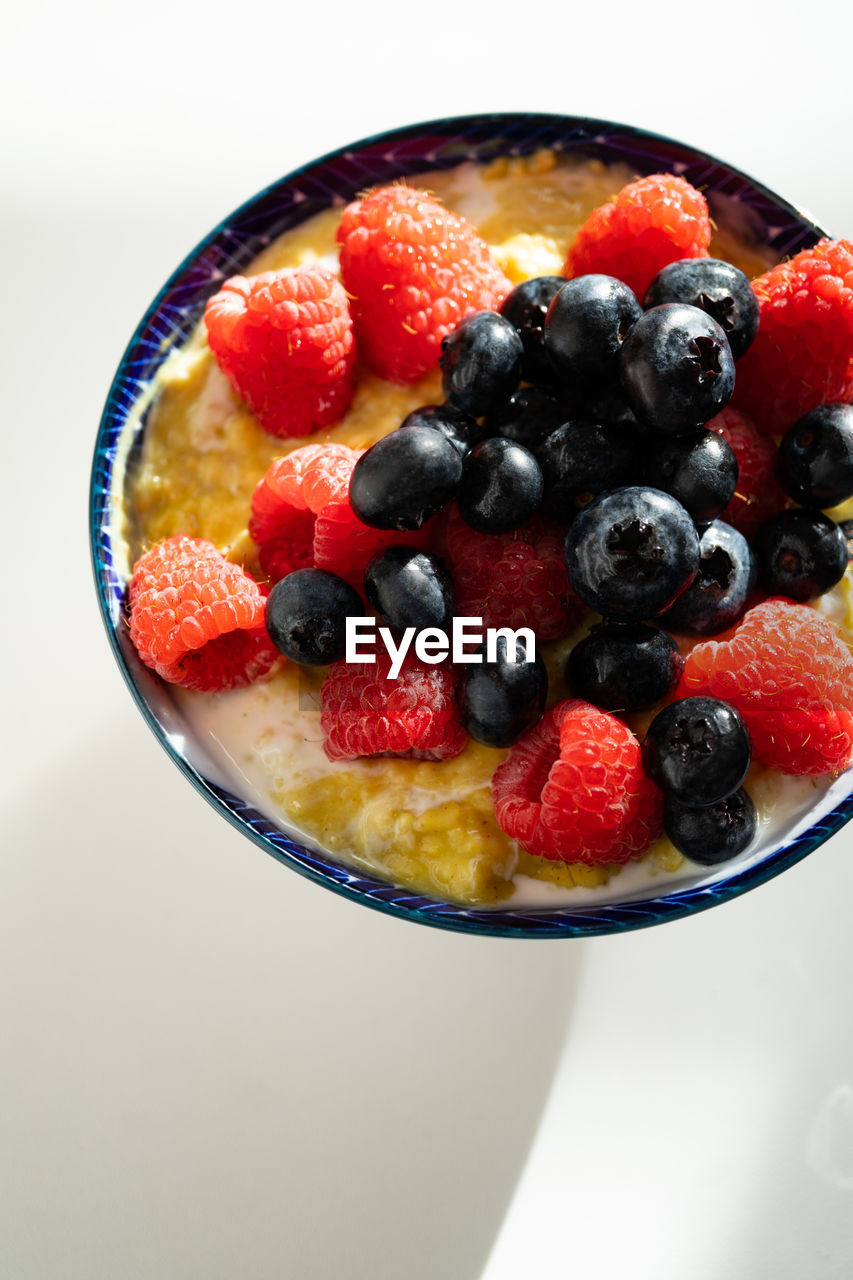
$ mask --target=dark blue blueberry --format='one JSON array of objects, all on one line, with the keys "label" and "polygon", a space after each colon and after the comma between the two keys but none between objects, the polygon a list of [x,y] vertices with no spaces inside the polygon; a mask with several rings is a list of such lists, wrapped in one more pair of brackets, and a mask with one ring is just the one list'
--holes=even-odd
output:
[{"label": "dark blue blueberry", "polygon": [[691,861],[703,866],[715,866],[729,861],[745,850],[753,840],[758,825],[754,804],[746,791],[741,788],[725,799],[709,806],[697,808],[684,804],[671,796],[665,800],[663,822],[665,833],[678,851]]},{"label": "dark blue blueberry", "polygon": [[715,698],[699,696],[685,698],[667,705],[651,722],[642,746],[643,766],[649,777],[668,794],[693,807],[712,805],[730,795],[741,786],[751,762],[751,742],[749,733],[739,713],[727,703]]},{"label": "dark blue blueberry", "polygon": [[499,633],[495,638],[495,660],[487,663],[485,644],[476,651],[483,656],[483,662],[466,665],[461,679],[459,695],[461,721],[470,736],[479,742],[492,747],[508,747],[537,723],[544,711],[548,687],[547,670],[541,657],[537,652],[532,661],[526,661],[526,645],[515,637],[509,644],[506,636]]},{"label": "dark blue blueberry", "polygon": [[563,387],[602,387],[615,377],[619,353],[629,331],[642,313],[635,294],[620,280],[602,274],[586,274],[567,281],[555,295],[546,315],[544,329],[544,345]]},{"label": "dark blue blueberry", "polygon": [[442,432],[463,456],[485,435],[485,431],[472,416],[455,409],[448,405],[428,405],[415,410],[404,419],[399,429],[430,427]]},{"label": "dark blue blueberry", "polygon": [[803,508],[779,511],[762,524],[753,537],[753,549],[757,560],[759,580],[768,594],[780,594],[801,602],[812,600],[831,588],[844,576],[848,561],[847,541],[841,528],[822,512]]},{"label": "dark blue blueberry", "polygon": [[346,645],[345,627],[347,616],[363,616],[363,603],[354,588],[335,574],[314,567],[292,571],[273,586],[265,604],[265,620],[268,633],[275,647],[291,660],[304,665],[325,665],[344,658]]},{"label": "dark blue blueberry", "polygon": [[516,391],[505,404],[487,419],[487,434],[491,436],[501,436],[524,446],[532,451],[553,431],[568,419],[569,414],[563,401],[552,392],[539,386],[525,386]]},{"label": "dark blue blueberry", "polygon": [[738,471],[736,455],[726,440],[714,431],[701,429],[669,438],[656,437],[643,467],[646,482],[669,493],[682,504],[697,524],[708,524],[726,508],[736,490]]},{"label": "dark blue blueberry", "polygon": [[592,498],[606,490],[629,484],[638,478],[639,464],[636,432],[627,426],[573,420],[565,423],[552,432],[538,448],[536,454],[544,479],[544,509],[558,520],[569,522]]},{"label": "dark blue blueberry", "polygon": [[653,280],[643,300],[644,309],[667,303],[684,303],[701,309],[711,316],[726,333],[735,361],[741,357],[755,338],[759,324],[759,310],[757,298],[747,276],[732,264],[715,258],[681,260],[666,265]]},{"label": "dark blue blueberry", "polygon": [[726,333],[713,318],[700,309],[680,303],[658,305],[643,313],[628,333],[620,352],[620,376],[627,401],[641,423],[662,434],[672,435],[702,427],[726,406],[734,389],[735,368]]},{"label": "dark blue blueberry", "polygon": [[440,362],[445,399],[453,406],[477,418],[493,413],[506,402],[520,384],[523,349],[521,339],[511,323],[496,312],[484,311],[475,313],[465,319],[442,340]]},{"label": "dark blue blueberry", "polygon": [[602,494],[580,511],[568,531],[565,553],[570,586],[584,602],[606,616],[639,621],[650,618],[669,608],[695,577],[699,564],[699,537],[690,516],[673,497],[654,488],[628,485]]},{"label": "dark blue blueberry", "polygon": [[498,311],[511,323],[520,336],[523,346],[522,376],[527,382],[548,384],[553,378],[553,371],[543,345],[543,327],[546,312],[555,294],[566,282],[563,276],[543,276],[521,282],[507,296]]},{"label": "dark blue blueberry", "polygon": [[680,680],[684,665],[677,644],[664,630],[646,624],[605,622],[593,627],[587,636],[570,651],[565,668],[566,681],[573,695],[610,711],[637,711],[651,708],[674,690]]},{"label": "dark blue blueberry", "polygon": [[543,493],[542,472],[533,454],[522,446],[502,437],[494,437],[478,444],[468,455],[465,461],[463,475],[457,491],[457,504],[459,512],[465,522],[478,531],[490,533],[504,532],[517,528],[531,518],[539,508]]},{"label": "dark blue blueberry", "polygon": [[451,578],[438,559],[416,548],[397,545],[378,552],[367,565],[364,582],[366,598],[381,618],[392,630],[401,632],[412,626],[419,630],[431,627],[447,630],[454,611],[454,598]]},{"label": "dark blue blueberry", "polygon": [[349,498],[354,512],[364,523],[377,528],[407,531],[419,528],[442,508],[454,494],[462,476],[463,461],[458,450],[445,433],[430,425],[414,429],[396,430],[376,442],[356,462],[350,481]]},{"label": "dark blue blueberry", "polygon": [[727,629],[740,619],[747,607],[757,579],[756,561],[748,542],[742,534],[722,521],[714,521],[701,533],[699,571],[691,584],[661,618],[661,622],[670,629],[702,636],[714,635]]},{"label": "dark blue blueberry", "polygon": [[853,404],[830,403],[811,410],[790,427],[781,440],[777,458],[777,474],[788,495],[805,506],[832,507],[853,497]]}]

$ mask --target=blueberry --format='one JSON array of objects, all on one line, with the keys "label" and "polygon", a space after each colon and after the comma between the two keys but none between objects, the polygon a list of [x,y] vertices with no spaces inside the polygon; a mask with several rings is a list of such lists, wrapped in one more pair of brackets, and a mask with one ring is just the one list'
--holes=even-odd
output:
[{"label": "blueberry", "polygon": [[445,398],[452,406],[480,418],[494,412],[509,398],[520,382],[523,348],[521,339],[510,321],[495,312],[483,311],[470,315],[442,340],[440,362]]},{"label": "blueberry", "polygon": [[676,643],[664,630],[646,624],[605,622],[594,626],[586,637],[571,650],[565,666],[566,681],[573,695],[610,711],[638,711],[652,707],[674,690],[680,680],[684,663]]},{"label": "blueberry", "polygon": [[353,587],[332,572],[314,568],[294,570],[274,585],[266,601],[265,620],[267,631],[276,648],[294,662],[306,665],[324,665],[343,659],[346,647],[345,629],[347,616],[360,617],[363,613],[362,601]]},{"label": "blueberry", "polygon": [[569,421],[560,426],[548,436],[535,452],[542,471],[544,482],[543,508],[558,520],[567,522],[595,496],[606,490],[627,484],[636,479],[639,468],[636,434],[627,426],[579,421]]},{"label": "blueberry", "polygon": [[729,861],[746,849],[754,837],[757,826],[755,807],[747,792],[742,788],[715,804],[698,808],[684,804],[671,796],[665,800],[663,822],[665,833],[678,851],[691,861],[704,866],[713,866]]},{"label": "blueberry", "polygon": [[448,405],[427,405],[413,411],[402,422],[399,429],[430,427],[442,432],[463,457],[484,435],[485,431],[472,416],[455,409]]},{"label": "blueberry", "polygon": [[752,343],[758,330],[759,310],[757,298],[747,276],[732,264],[715,258],[681,260],[666,265],[653,280],[643,300],[643,307],[647,309],[664,303],[684,303],[701,309],[710,315],[726,332],[734,360],[738,360]]},{"label": "blueberry", "polygon": [[781,440],[777,460],[777,474],[788,495],[805,506],[832,507],[853,497],[853,405],[841,403],[830,403],[811,410],[790,427]]},{"label": "blueberry", "polygon": [[615,376],[619,352],[631,327],[642,314],[637,298],[631,289],[620,280],[602,274],[587,274],[568,281],[555,295],[548,309],[544,326],[544,346],[563,386],[601,386]]},{"label": "blueberry", "polygon": [[666,706],[650,724],[642,748],[643,765],[648,776],[669,795],[693,807],[714,805],[741,787],[751,762],[751,741],[747,728],[738,712],[727,703],[716,698],[699,696],[681,699]]},{"label": "blueberry", "polygon": [[701,428],[675,437],[656,438],[644,467],[644,475],[646,482],[669,493],[682,504],[697,524],[708,524],[726,508],[736,490],[738,471],[736,455],[726,440],[714,431]]},{"label": "blueberry", "polygon": [[522,446],[502,437],[494,437],[478,444],[466,458],[461,482],[457,492],[458,511],[465,522],[480,532],[497,533],[515,529],[530,519],[540,506],[543,493],[543,478],[539,465],[531,452]]},{"label": "blueberry", "polygon": [[488,435],[501,436],[524,446],[532,451],[553,431],[568,419],[569,414],[563,401],[552,392],[539,386],[525,386],[518,389],[498,411],[490,415],[487,421]]},{"label": "blueberry", "polygon": [[742,534],[722,521],[714,521],[701,533],[699,571],[691,584],[661,618],[661,622],[670,629],[694,635],[714,635],[732,626],[744,613],[756,584],[757,568],[754,556],[748,542]]},{"label": "blueberry", "polygon": [[604,615],[642,621],[665,611],[695,577],[699,564],[699,537],[690,516],[675,499],[659,490],[639,485],[614,489],[598,496],[576,516],[568,531],[565,552],[569,581],[575,592],[586,604]]},{"label": "blueberry", "polygon": [[499,309],[500,314],[511,323],[520,336],[523,347],[522,376],[527,382],[547,384],[553,377],[553,371],[543,345],[543,328],[546,311],[555,294],[566,282],[563,276],[542,276],[522,282],[509,293]]},{"label": "blueberry", "polygon": [[397,545],[378,552],[368,563],[364,581],[366,598],[381,618],[392,630],[401,632],[412,625],[418,630],[429,628],[447,629],[454,612],[453,581],[438,559],[416,548]]},{"label": "blueberry", "polygon": [[769,594],[781,594],[801,602],[814,599],[835,585],[844,575],[848,561],[847,542],[844,533],[837,524],[821,512],[802,508],[779,511],[762,524],[753,537],[753,547],[756,557],[760,582]]},{"label": "blueberry", "polygon": [[443,432],[432,426],[423,426],[416,429],[397,429],[375,443],[356,462],[350,481],[349,496],[352,508],[362,522],[376,528],[408,531],[422,527],[453,496],[461,478],[463,465],[459,451]]},{"label": "blueberry", "polygon": [[654,430],[668,436],[701,427],[725,407],[733,393],[735,370],[731,350],[725,332],[715,320],[702,310],[685,304],[673,303],[656,306],[643,313],[628,333],[620,352],[620,376],[627,400],[639,420]]},{"label": "blueberry", "polygon": [[484,661],[466,666],[461,679],[459,697],[462,724],[473,739],[488,746],[505,747],[512,745],[540,719],[545,707],[548,685],[547,670],[541,657],[537,652],[532,661],[526,661],[526,645],[515,637],[509,643],[506,635],[498,633],[495,643],[495,660],[487,663],[485,644],[478,650]]}]

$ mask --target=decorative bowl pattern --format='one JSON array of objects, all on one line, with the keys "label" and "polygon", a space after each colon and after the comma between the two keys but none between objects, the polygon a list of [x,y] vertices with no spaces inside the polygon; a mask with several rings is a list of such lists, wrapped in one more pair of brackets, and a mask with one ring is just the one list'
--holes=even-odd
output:
[{"label": "decorative bowl pattern", "polygon": [[113,381],[97,435],[90,496],[91,549],[100,605],[114,654],[136,702],[156,736],[192,783],[232,824],[284,864],[344,896],[396,916],[462,932],[513,937],[571,937],[596,935],[647,926],[705,909],[763,883],[813,851],[853,816],[853,772],[836,782],[815,814],[759,855],[680,882],[658,896],[584,904],[579,890],[577,907],[474,909],[414,894],[336,862],[332,857],[297,841],[228,789],[201,745],[193,740],[168,689],[140,663],[128,640],[123,619],[125,572],[114,549],[112,527],[120,495],[119,455],[129,430],[144,431],[144,413],[134,427],[131,412],[170,350],[191,335],[208,298],[225,278],[241,271],[271,239],[331,205],[341,205],[372,184],[454,166],[465,160],[484,162],[500,156],[527,154],[545,146],[570,155],[625,162],[637,173],[674,171],[705,191],[715,220],[726,224],[734,213],[759,241],[783,257],[809,246],[825,233],[806,214],[739,171],[682,143],[626,125],[574,117],[513,113],[452,118],[408,126],[342,148],[286,176],[253,198],[220,224],[187,256],[153,301],[129,343]]}]

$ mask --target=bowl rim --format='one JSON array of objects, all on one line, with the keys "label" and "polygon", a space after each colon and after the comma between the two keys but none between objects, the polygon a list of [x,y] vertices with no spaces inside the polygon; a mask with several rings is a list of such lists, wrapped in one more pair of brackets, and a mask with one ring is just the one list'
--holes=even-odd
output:
[{"label": "bowl rim", "polygon": [[[116,448],[126,431],[129,412],[151,380],[138,378],[141,343],[168,299],[195,264],[259,206],[294,188],[308,176],[381,146],[386,153],[434,134],[450,143],[478,136],[505,142],[514,129],[524,137],[524,152],[535,150],[539,132],[565,131],[578,154],[611,149],[615,137],[623,150],[633,143],[674,150],[746,187],[754,197],[791,219],[799,240],[810,243],[827,234],[805,211],[737,168],[700,149],[653,131],[595,118],[528,112],[492,112],[437,118],[380,131],[331,150],[276,179],[225,216],[184,257],[151,301],[129,340],[112,378],[97,432],[89,488],[89,543],[100,612],[115,660],[140,712],[166,753],[201,795],[237,829],[283,864],[344,897],[390,915],[450,931],[497,937],[588,937],[643,928],[699,912],[754,889],[800,861],[853,818],[853,791],[798,837],[724,878],[679,889],[677,881],[653,898],[538,907],[469,907],[405,890],[338,860],[309,843],[296,839],[196,766],[180,747],[163,714],[158,717],[150,699],[156,689],[167,702],[171,695],[137,658],[122,631],[123,586],[113,561],[111,519],[115,498],[113,482]],[[438,164],[430,152],[421,153],[422,166],[413,170],[398,162],[397,176],[409,176],[483,157],[462,152]],[[494,151],[494,156],[521,154],[519,143]],[[187,334],[200,319],[199,301],[186,313],[193,316]],[[170,346],[151,358],[159,368]],[[317,211],[309,206],[293,226]],[[342,198],[334,192],[327,205],[339,204]],[[370,184],[362,180],[352,194]]]}]

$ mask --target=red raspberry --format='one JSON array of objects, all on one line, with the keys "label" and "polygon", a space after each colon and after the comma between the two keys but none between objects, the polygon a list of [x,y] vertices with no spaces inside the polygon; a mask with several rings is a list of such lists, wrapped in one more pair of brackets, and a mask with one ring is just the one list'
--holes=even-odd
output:
[{"label": "red raspberry", "polygon": [[530,627],[542,642],[566,635],[587,611],[570,591],[564,560],[564,532],[558,524],[542,516],[535,517],[521,528],[502,534],[486,534],[474,530],[464,522],[454,505],[449,511],[444,529],[445,548],[452,567],[457,614],[483,619],[484,627]]},{"label": "red raspberry", "polygon": [[655,275],[673,260],[707,257],[712,230],[707,205],[703,195],[682,178],[667,174],[654,174],[628,184],[608,203],[594,210],[582,226],[569,250],[562,273],[570,278],[589,273],[598,273],[614,276],[627,284],[641,300]]},{"label": "red raspberry", "polygon": [[725,700],[740,712],[750,731],[755,759],[786,774],[815,775],[835,773],[846,767],[853,755],[853,657],[827,618],[810,607],[781,599],[770,599],[748,611],[730,639],[700,643],[687,656],[678,696],[705,694]]},{"label": "red raspberry", "polygon": [[734,452],[738,463],[738,477],[735,495],[719,518],[750,537],[767,518],[787,506],[788,498],[775,473],[777,446],[739,412],[729,406],[707,423],[707,427],[723,436]]},{"label": "red raspberry", "polygon": [[531,854],[568,862],[623,864],[641,855],[662,831],[662,793],[643,771],[640,743],[622,721],[586,702],[570,698],[553,707],[533,729],[511,748],[508,756],[492,777],[492,791],[497,819],[503,830]]},{"label": "red raspberry", "polygon": [[401,756],[434,761],[449,759],[459,754],[467,743],[467,735],[460,722],[456,693],[457,678],[450,667],[423,665],[410,656],[404,661],[398,678],[390,679],[391,660],[380,647],[375,663],[334,663],[321,689],[321,725],[325,734],[324,748],[330,760],[339,760],[378,755]]},{"label": "red raspberry", "polygon": [[167,681],[195,690],[216,691],[249,683],[267,674],[280,656],[268,637],[264,622],[265,599],[260,587],[237,565],[225,559],[211,542],[178,535],[154,545],[138,559],[129,585],[130,637],[142,661]]},{"label": "red raspberry", "polygon": [[345,413],[352,397],[355,351],[352,323],[343,286],[330,271],[314,265],[269,272],[250,278],[232,277],[206,305],[205,319],[210,347],[221,369],[268,433],[282,437],[302,436],[338,421]]},{"label": "red raspberry", "polygon": [[380,376],[402,383],[415,381],[438,364],[442,339],[468,314],[481,310],[496,310],[512,286],[493,259],[487,245],[465,219],[449,211],[432,195],[400,183],[374,190],[345,208],[338,233],[342,279],[350,298],[360,355]]},{"label": "red raspberry", "polygon": [[853,399],[853,241],[823,239],[813,248],[803,251],[752,281],[761,308],[758,336],[738,364],[734,403],[770,435],[781,436],[802,414],[823,403]]}]

